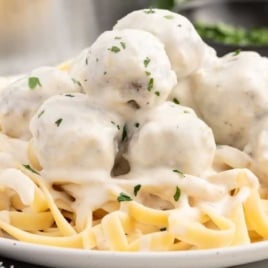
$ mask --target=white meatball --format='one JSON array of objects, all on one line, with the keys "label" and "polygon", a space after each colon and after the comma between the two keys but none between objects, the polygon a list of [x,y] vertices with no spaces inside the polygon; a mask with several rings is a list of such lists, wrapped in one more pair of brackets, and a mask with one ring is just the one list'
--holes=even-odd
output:
[{"label": "white meatball", "polygon": [[128,151],[125,156],[129,160],[131,167],[135,166],[142,167],[151,168],[159,166],[166,166],[174,169],[178,169],[185,173],[196,175],[200,175],[211,166],[216,148],[214,138],[211,129],[202,121],[197,117],[192,109],[175,104],[171,102],[165,102],[165,103],[145,113],[141,113],[136,119],[139,124],[134,132],[130,141]]},{"label": "white meatball", "polygon": [[250,130],[255,121],[264,114],[268,112],[268,59],[260,56],[254,52],[230,53],[212,64],[201,70],[193,77],[193,93],[197,107],[204,120],[213,130],[215,137],[217,143],[229,145],[242,149],[247,144]]},{"label": "white meatball", "polygon": [[172,66],[176,72],[179,79],[186,77],[198,69],[202,62],[205,54],[206,46],[189,20],[181,15],[166,10],[152,9],[147,10],[141,10],[135,11],[118,21],[118,22],[113,29],[119,30],[128,28],[145,30],[155,35],[165,46],[166,51],[170,59]]},{"label": "white meatball", "polygon": [[[199,112],[194,99],[192,90],[193,86],[193,82],[192,75],[186,78],[179,81],[172,91],[168,99],[169,100],[191,108],[194,109],[198,116],[199,116]],[[203,62],[199,69],[203,68],[207,68],[209,66],[213,66],[214,63],[218,61],[218,58],[214,49],[208,46],[207,45],[205,57]]]},{"label": "white meatball", "polygon": [[33,71],[28,75],[23,77],[11,84],[0,92],[0,127],[5,134],[14,138],[29,139],[30,137],[29,124],[30,120],[38,108],[45,100],[51,96],[63,93],[74,92],[80,91],[80,87],[65,73],[55,68],[49,67],[43,67]]},{"label": "white meatball", "polygon": [[97,106],[90,101],[87,95],[79,94],[55,96],[50,98],[40,107],[38,111],[32,119],[30,125],[30,129],[33,136],[32,141],[33,150],[41,166],[44,170],[66,170],[70,169],[85,170],[103,170],[110,171],[113,167],[115,155],[117,151],[117,141],[123,129],[121,119],[112,113],[102,109]]},{"label": "white meatball", "polygon": [[250,132],[250,136],[249,141],[246,147],[245,148],[245,152],[249,154],[252,157],[253,161],[253,168],[254,170],[264,181],[266,184],[268,181],[268,117],[266,116],[253,126]]},{"label": "white meatball", "polygon": [[[121,31],[109,31],[102,34],[91,47],[86,58],[81,55],[79,56],[81,60],[76,63],[71,69],[71,76],[78,80],[82,83],[85,90],[92,98],[99,99],[104,104],[115,110],[119,110],[134,105],[142,108],[155,106],[166,100],[170,92],[177,82],[175,73],[172,71],[170,63],[163,46],[160,41],[151,34],[140,30],[125,30]],[[81,68],[75,67],[77,63]],[[80,73],[76,70],[80,69]]]}]

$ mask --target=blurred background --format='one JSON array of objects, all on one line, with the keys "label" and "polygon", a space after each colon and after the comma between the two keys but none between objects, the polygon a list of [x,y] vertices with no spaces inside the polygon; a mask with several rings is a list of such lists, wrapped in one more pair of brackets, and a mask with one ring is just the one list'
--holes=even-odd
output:
[{"label": "blurred background", "polygon": [[[206,41],[217,49],[220,55],[244,45],[245,49],[254,49],[257,43],[256,38],[252,41],[254,45],[246,43],[246,33],[233,28],[228,24],[249,27],[268,27],[268,0],[142,0],[37,0],[0,0],[0,76],[23,73],[42,65],[54,65],[76,55],[82,49],[89,46],[101,32],[111,29],[118,19],[135,9],[146,8],[151,6],[172,9],[189,17],[196,25]],[[268,31],[254,34],[259,41],[261,35],[268,42]],[[263,55],[267,52],[265,46],[261,45],[257,47]],[[242,44],[233,43],[239,38]],[[225,41],[230,44],[221,44]],[[228,25],[222,24],[221,22],[227,23]]]}]

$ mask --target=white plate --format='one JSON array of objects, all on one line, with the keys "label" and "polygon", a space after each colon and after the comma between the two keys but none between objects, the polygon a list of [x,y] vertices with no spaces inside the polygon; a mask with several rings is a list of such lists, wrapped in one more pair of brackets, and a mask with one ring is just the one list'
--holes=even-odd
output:
[{"label": "white plate", "polygon": [[41,246],[12,240],[3,238],[0,238],[0,255],[27,262],[42,265],[54,267],[75,268],[137,268],[192,268],[196,267],[201,268],[215,268],[232,266],[261,260],[268,259],[268,242],[261,242],[249,245],[229,248],[208,250],[201,250],[178,252],[161,252],[151,253],[147,252],[135,253],[107,252],[57,248],[55,247]]}]

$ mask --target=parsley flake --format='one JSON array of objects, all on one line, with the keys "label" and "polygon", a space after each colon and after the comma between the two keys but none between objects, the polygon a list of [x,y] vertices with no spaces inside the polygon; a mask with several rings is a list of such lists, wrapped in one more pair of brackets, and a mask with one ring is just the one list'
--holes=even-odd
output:
[{"label": "parsley flake", "polygon": [[154,85],[154,80],[152,77],[149,81],[147,88],[148,91],[151,91],[153,89]]},{"label": "parsley flake", "polygon": [[43,110],[38,114],[38,118],[39,118],[43,115],[45,111]]},{"label": "parsley flake", "polygon": [[173,98],[173,102],[178,105],[180,104],[180,102],[177,98]]},{"label": "parsley flake", "polygon": [[134,194],[136,197],[141,188],[141,184],[139,184],[135,186],[134,189]]},{"label": "parsley flake", "polygon": [[65,94],[66,97],[72,97],[70,98],[76,97],[74,95],[70,94]]},{"label": "parsley flake", "polygon": [[107,75],[107,74],[106,70],[103,74],[103,75]]},{"label": "parsley flake", "polygon": [[135,123],[135,127],[138,128],[139,128],[140,124],[141,123]]},{"label": "parsley flake", "polygon": [[38,174],[36,175],[41,175],[36,171],[29,165],[23,165],[25,169],[26,168],[27,169],[33,173]]},{"label": "parsley flake", "polygon": [[160,96],[160,92],[158,91],[156,91],[155,94],[156,96]]},{"label": "parsley flake", "polygon": [[110,51],[114,53],[117,53],[121,51],[121,49],[120,48],[116,46],[112,46],[112,47],[108,49]]},{"label": "parsley flake", "polygon": [[144,73],[148,76],[152,75],[151,74],[151,72],[147,71]]},{"label": "parsley flake", "polygon": [[118,36],[117,36],[113,39],[117,40],[121,40],[123,38]]},{"label": "parsley flake", "polygon": [[120,42],[121,45],[123,49],[126,49],[126,43],[124,42]]},{"label": "parsley flake", "polygon": [[233,53],[233,56],[238,56],[241,52],[241,50],[240,49],[236,49]]},{"label": "parsley flake", "polygon": [[117,198],[118,203],[119,202],[123,202],[132,201],[132,198],[126,194],[122,192],[121,192]]},{"label": "parsley flake", "polygon": [[61,117],[60,120],[59,118],[56,122],[55,120],[55,123],[58,128],[61,124],[63,120]]},{"label": "parsley flake", "polygon": [[174,16],[172,15],[167,15],[163,17],[169,20],[175,19],[174,18]]},{"label": "parsley flake", "polygon": [[177,201],[178,201],[181,195],[181,191],[179,187],[177,185],[176,190],[176,191],[174,195],[173,196],[174,200]]},{"label": "parsley flake", "polygon": [[29,77],[28,82],[28,84],[29,88],[33,90],[34,89],[38,86],[42,87],[41,83],[38,77]]},{"label": "parsley flake", "polygon": [[72,79],[73,83],[81,87],[82,87],[82,86],[81,82],[73,78]]},{"label": "parsley flake", "polygon": [[175,169],[173,171],[174,173],[178,173],[180,176],[185,177],[185,175],[182,171]]},{"label": "parsley flake", "polygon": [[144,59],[144,64],[145,68],[147,68],[151,61],[152,60],[148,57],[146,57],[145,61]]},{"label": "parsley flake", "polygon": [[86,58],[85,63],[87,66],[88,64],[88,58]]}]

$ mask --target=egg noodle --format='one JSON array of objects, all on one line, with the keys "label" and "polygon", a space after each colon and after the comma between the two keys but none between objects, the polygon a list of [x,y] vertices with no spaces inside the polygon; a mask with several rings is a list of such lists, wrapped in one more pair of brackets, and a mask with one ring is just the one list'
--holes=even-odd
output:
[{"label": "egg noodle", "polygon": [[[251,156],[236,148],[226,145],[217,146],[215,153],[208,169],[192,172],[196,175],[181,171],[181,167],[164,165],[140,166],[135,158],[137,151],[130,158],[134,163],[129,171],[115,176],[109,170],[89,169],[55,169],[43,168],[47,164],[40,156],[38,141],[42,135],[42,128],[31,123],[34,139],[16,138],[8,134],[2,125],[0,135],[0,236],[36,244],[78,249],[124,251],[179,251],[195,249],[205,249],[227,247],[248,244],[268,239],[268,188],[261,183],[254,170]],[[33,119],[43,127],[41,120],[54,120],[53,127],[58,130],[64,125],[63,117],[53,119],[55,108],[49,116],[42,106]],[[124,142],[127,130],[112,120],[111,128],[117,130]],[[44,85],[43,81],[32,77],[28,79],[30,89]],[[191,118],[198,120],[193,113],[185,108],[180,108],[186,123]],[[68,72],[73,61],[68,61],[57,68],[63,72]],[[66,152],[82,151],[73,140]],[[55,99],[59,111],[61,110],[60,101],[65,101],[64,95]],[[180,109],[172,106],[180,106],[175,101],[162,109]],[[50,147],[57,151],[61,150],[61,146],[53,143]],[[190,157],[191,163],[196,161],[195,154],[199,153],[197,149]],[[82,98],[77,91],[68,99]],[[153,80],[149,79],[149,89],[153,88]],[[49,140],[44,148],[49,152],[50,145]],[[120,52],[112,46],[111,50],[115,54]],[[63,135],[58,139],[65,141],[68,137]],[[148,58],[144,64],[146,68],[150,63]],[[102,135],[102,131],[97,130],[98,138]],[[52,163],[58,157],[51,155]],[[122,43],[122,50],[129,44]],[[152,158],[158,152],[151,151]],[[97,151],[89,157],[95,158]],[[156,92],[155,99],[161,94]],[[165,155],[169,149],[165,147]],[[55,105],[51,102],[45,105]],[[145,14],[154,12],[149,10]],[[13,127],[17,127],[18,120]],[[136,123],[136,129],[140,126]],[[170,144],[170,147],[178,145]],[[186,135],[191,133],[187,130]],[[79,84],[76,79],[74,83]]]}]

